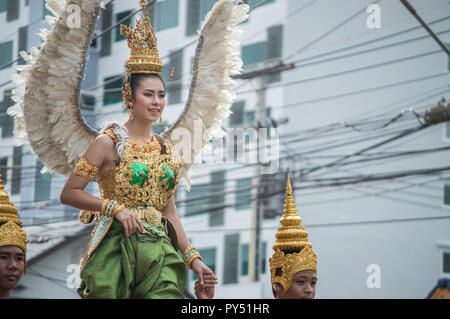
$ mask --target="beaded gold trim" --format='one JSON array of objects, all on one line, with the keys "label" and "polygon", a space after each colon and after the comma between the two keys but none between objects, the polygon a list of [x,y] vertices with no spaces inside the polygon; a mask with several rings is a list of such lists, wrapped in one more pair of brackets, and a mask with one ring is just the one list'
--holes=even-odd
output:
[{"label": "beaded gold trim", "polygon": [[162,217],[162,213],[155,208],[151,206],[143,208],[136,207],[128,209],[135,212],[137,212],[136,213],[140,219],[145,219],[150,225],[155,226],[159,225],[161,223]]},{"label": "beaded gold trim", "polygon": [[25,253],[27,249],[26,243],[27,245],[27,239],[25,231],[13,221],[9,221],[0,226],[0,246],[5,246],[9,245],[16,246],[20,247]]},{"label": "beaded gold trim", "polygon": [[99,168],[98,166],[92,163],[84,157],[82,157],[77,164],[74,170],[74,175],[86,178],[92,181],[95,177]]},{"label": "beaded gold trim", "polygon": [[[298,253],[286,254],[278,249],[277,249],[275,253],[269,260],[271,275],[271,281],[273,285],[276,282],[280,283],[283,287],[284,291],[287,292],[291,286],[292,280],[296,273],[305,270],[312,270],[317,272],[317,255],[308,245]],[[281,268],[281,276],[277,275],[276,269]]]},{"label": "beaded gold trim", "polygon": [[112,129],[108,129],[104,131],[103,134],[105,134],[109,136],[113,141],[115,144],[116,140],[116,137]]}]

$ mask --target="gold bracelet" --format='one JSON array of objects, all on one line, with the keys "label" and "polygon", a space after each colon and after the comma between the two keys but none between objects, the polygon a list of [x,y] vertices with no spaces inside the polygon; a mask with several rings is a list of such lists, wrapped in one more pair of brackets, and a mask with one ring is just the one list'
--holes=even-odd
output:
[{"label": "gold bracelet", "polygon": [[105,211],[106,207],[109,202],[109,199],[104,199],[102,203],[101,209],[100,212],[102,216],[105,215]]},{"label": "gold bracelet", "polygon": [[196,253],[192,255],[186,263],[187,263],[187,266],[191,271],[192,267],[192,263],[195,259],[199,258],[201,261],[202,259],[201,255],[197,252]]},{"label": "gold bracelet", "polygon": [[119,212],[123,210],[126,206],[125,204],[121,204],[117,209],[112,212],[111,217],[115,217]]},{"label": "gold bracelet", "polygon": [[195,249],[196,248],[192,245],[191,245],[187,247],[184,252],[182,256],[183,256],[183,258],[191,251]]}]

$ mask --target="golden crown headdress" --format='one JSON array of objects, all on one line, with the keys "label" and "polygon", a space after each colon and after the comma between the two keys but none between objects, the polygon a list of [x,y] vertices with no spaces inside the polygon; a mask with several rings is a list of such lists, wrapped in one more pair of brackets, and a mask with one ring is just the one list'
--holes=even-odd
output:
[{"label": "golden crown headdress", "polygon": [[129,82],[131,74],[143,73],[152,74],[160,74],[163,68],[163,64],[159,57],[157,45],[157,40],[151,25],[148,9],[148,0],[140,0],[139,4],[145,11],[145,16],[141,15],[141,19],[137,19],[135,30],[132,26],[120,25],[120,35],[126,38],[130,49],[130,56],[126,63],[127,73],[125,81],[124,93],[130,101],[132,97],[131,87]]},{"label": "golden crown headdress", "polygon": [[301,219],[297,212],[291,186],[289,174],[287,175],[286,198],[283,211],[284,213],[280,220],[282,226],[278,228],[276,235],[276,241],[273,247],[275,252],[269,260],[271,275],[271,281],[272,285],[277,282],[281,284],[285,292],[289,290],[292,280],[296,273],[305,270],[313,270],[317,272],[317,255],[312,249],[312,245],[308,240],[308,233],[305,228],[301,225]]},{"label": "golden crown headdress", "polygon": [[21,229],[22,222],[19,218],[17,209],[14,204],[10,202],[9,197],[4,188],[1,173],[0,176],[0,246],[14,245],[20,247],[26,253],[26,246],[27,240],[25,231]]}]

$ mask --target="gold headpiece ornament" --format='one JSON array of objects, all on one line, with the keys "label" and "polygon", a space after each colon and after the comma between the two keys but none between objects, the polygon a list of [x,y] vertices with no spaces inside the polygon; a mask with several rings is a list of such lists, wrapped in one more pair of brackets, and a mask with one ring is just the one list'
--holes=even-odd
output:
[{"label": "gold headpiece ornament", "polygon": [[128,99],[128,105],[125,104],[125,108],[132,106],[132,93],[130,85],[130,75],[139,73],[156,74],[160,74],[163,68],[163,64],[159,57],[157,45],[157,40],[150,22],[150,19],[148,11],[148,0],[140,0],[139,4],[145,11],[145,16],[141,15],[141,19],[137,19],[135,30],[132,26],[120,25],[120,34],[127,39],[130,50],[130,57],[126,63],[127,73],[125,81],[124,92]]},{"label": "gold headpiece ornament", "polygon": [[19,218],[17,209],[14,204],[9,201],[9,197],[4,188],[2,179],[0,173],[0,247],[3,246],[11,245],[20,247],[26,253],[26,242],[27,244],[26,233],[21,228],[22,222]]},{"label": "gold headpiece ornament", "polygon": [[275,253],[269,260],[271,275],[271,281],[272,285],[277,282],[281,284],[285,292],[289,290],[292,280],[296,273],[305,270],[313,270],[317,272],[317,255],[312,249],[312,245],[308,240],[308,233],[305,228],[301,225],[301,219],[297,212],[292,191],[289,174],[287,177],[286,198],[284,208],[284,214],[280,220],[282,226],[278,228],[276,235],[276,241],[273,247]]}]

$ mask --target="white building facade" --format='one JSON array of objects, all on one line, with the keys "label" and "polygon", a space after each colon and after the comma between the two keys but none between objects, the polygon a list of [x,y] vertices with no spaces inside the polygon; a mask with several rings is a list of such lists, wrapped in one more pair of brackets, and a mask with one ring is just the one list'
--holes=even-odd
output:
[{"label": "white building facade", "polygon": [[[450,188],[445,185],[449,173],[413,175],[399,179],[381,179],[373,182],[330,185],[350,177],[373,174],[379,175],[446,166],[447,150],[399,156],[400,152],[434,149],[449,146],[450,130],[445,123],[434,125],[347,159],[357,163],[317,168],[421,124],[411,111],[391,122],[401,111],[411,108],[418,114],[437,104],[441,97],[448,97],[449,59],[400,2],[375,1],[375,9],[368,7],[374,1],[289,0],[249,0],[252,10],[248,21],[242,24],[242,56],[245,72],[272,66],[280,62],[295,64],[295,68],[265,77],[265,93],[258,93],[262,79],[237,80],[233,113],[223,126],[247,129],[251,126],[269,127],[274,136],[279,133],[279,157],[270,162],[276,169],[269,174],[262,174],[258,163],[240,162],[234,159],[221,163],[205,154],[204,163],[194,166],[190,193],[181,183],[176,193],[177,210],[188,236],[218,277],[216,298],[272,298],[268,261],[283,208],[286,171],[290,171],[298,210],[318,258],[318,275],[317,298],[424,298],[440,278],[450,272],[450,223],[449,218]],[[108,32],[102,32],[137,10],[137,2],[114,0],[104,10],[97,26],[98,37],[91,52],[83,93],[84,114],[90,124],[98,129],[107,121],[125,122],[128,116],[123,110],[121,88],[129,50],[117,27]],[[173,81],[167,81],[168,98],[163,117],[165,124],[173,123],[182,111],[188,94],[196,36],[204,16],[214,4],[215,0],[164,0],[152,5],[150,12],[165,68],[162,75],[167,80],[173,66],[175,71]],[[7,190],[20,209],[21,219],[30,224],[74,218],[76,211],[59,205],[59,194],[64,183],[63,177],[37,174],[36,159],[24,146],[20,161],[11,133],[3,134],[10,122],[4,113],[10,103],[4,94],[13,84],[6,84],[0,90],[3,95],[2,112],[1,167],[7,166]],[[28,33],[26,49],[38,45],[40,40],[35,34],[43,25],[44,6],[42,1],[19,1],[19,18],[12,20],[14,9],[9,1],[0,1],[0,25],[7,27],[12,37],[0,40],[0,45],[11,51],[6,57],[3,48],[0,66],[16,58],[25,28]],[[448,0],[425,1],[411,0],[411,4],[445,43],[450,43]],[[0,69],[0,84],[8,81],[13,73],[13,67]],[[194,275],[189,271],[188,290],[193,293]],[[20,186],[13,186],[13,177],[19,175]],[[97,186],[91,184],[89,191],[97,195]],[[135,15],[123,22],[134,24]],[[18,171],[15,165],[29,167]]]}]

